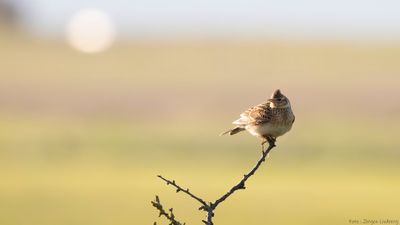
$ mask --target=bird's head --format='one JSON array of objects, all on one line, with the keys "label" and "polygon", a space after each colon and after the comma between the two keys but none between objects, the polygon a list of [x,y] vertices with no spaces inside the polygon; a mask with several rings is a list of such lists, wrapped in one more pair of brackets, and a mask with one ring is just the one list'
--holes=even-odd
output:
[{"label": "bird's head", "polygon": [[274,91],[269,100],[271,103],[271,107],[274,108],[285,108],[290,107],[290,103],[288,98],[282,94],[280,90],[278,89]]}]

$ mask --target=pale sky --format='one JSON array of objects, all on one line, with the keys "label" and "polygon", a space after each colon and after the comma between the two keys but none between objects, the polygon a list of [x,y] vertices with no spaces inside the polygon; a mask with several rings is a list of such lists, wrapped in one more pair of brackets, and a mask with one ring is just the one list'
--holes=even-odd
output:
[{"label": "pale sky", "polygon": [[27,14],[26,23],[34,32],[49,34],[58,34],[63,32],[65,24],[74,12],[84,8],[99,8],[110,14],[117,27],[118,33],[135,37],[191,36],[262,37],[306,38],[357,39],[400,40],[400,0],[333,0],[329,1],[319,0],[277,0],[273,1],[263,0],[145,0],[138,1],[132,0],[17,0],[23,2],[23,7]]}]

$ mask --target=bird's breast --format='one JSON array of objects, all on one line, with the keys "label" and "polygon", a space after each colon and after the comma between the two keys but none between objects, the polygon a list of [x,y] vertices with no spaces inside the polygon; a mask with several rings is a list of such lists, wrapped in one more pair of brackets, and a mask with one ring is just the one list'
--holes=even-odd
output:
[{"label": "bird's breast", "polygon": [[292,126],[292,124],[281,124],[265,123],[267,124],[263,124],[255,126],[250,126],[252,125],[246,126],[246,128],[252,135],[261,137],[270,136],[277,137],[281,136],[290,130]]}]

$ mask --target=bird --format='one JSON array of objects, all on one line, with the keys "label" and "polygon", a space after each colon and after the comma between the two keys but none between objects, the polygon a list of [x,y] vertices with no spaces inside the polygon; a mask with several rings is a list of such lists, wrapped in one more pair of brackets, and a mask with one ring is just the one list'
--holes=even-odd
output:
[{"label": "bird", "polygon": [[281,93],[280,89],[276,89],[272,94],[270,98],[264,102],[255,106],[251,107],[242,113],[240,118],[231,123],[235,125],[235,127],[227,131],[220,134],[221,136],[226,134],[233,135],[246,130],[252,135],[262,139],[261,145],[264,152],[264,144],[268,141],[269,145],[274,145],[277,137],[281,136],[290,131],[295,120],[295,116],[293,113],[289,99]]}]

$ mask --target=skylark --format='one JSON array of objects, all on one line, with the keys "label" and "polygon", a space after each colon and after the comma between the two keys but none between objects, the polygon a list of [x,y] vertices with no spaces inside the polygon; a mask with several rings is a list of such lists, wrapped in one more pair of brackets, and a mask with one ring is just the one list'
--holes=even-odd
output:
[{"label": "skylark", "polygon": [[228,134],[233,135],[242,131],[247,130],[251,134],[255,136],[259,137],[263,140],[261,144],[264,151],[264,144],[268,141],[272,146],[275,142],[277,137],[281,136],[290,130],[295,120],[295,117],[292,111],[289,99],[281,93],[279,89],[277,89],[266,102],[262,103],[250,108],[241,114],[239,119],[238,119],[232,123],[237,126],[236,127],[221,134],[221,135]]}]

